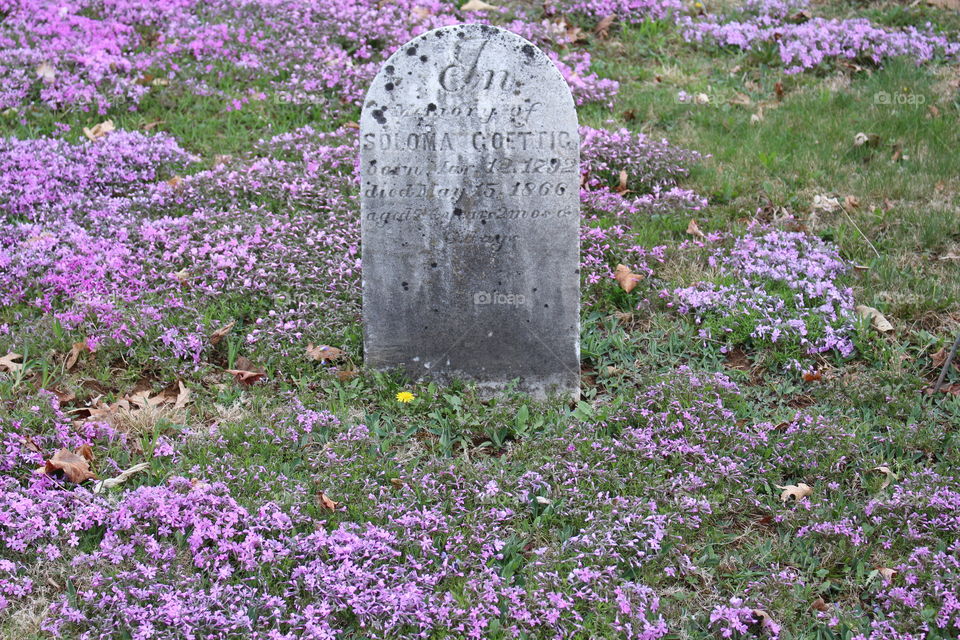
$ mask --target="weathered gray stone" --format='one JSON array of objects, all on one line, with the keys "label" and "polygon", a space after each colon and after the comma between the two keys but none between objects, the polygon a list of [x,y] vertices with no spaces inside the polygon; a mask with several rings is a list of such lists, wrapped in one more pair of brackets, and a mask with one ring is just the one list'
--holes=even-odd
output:
[{"label": "weathered gray stone", "polygon": [[366,366],[376,369],[403,368],[411,377],[448,383],[455,379],[474,381],[483,389],[496,390],[519,378],[518,389],[540,396],[556,393],[576,396],[579,390],[579,141],[576,112],[569,89],[553,63],[531,43],[504,30],[484,25],[457,25],[428,32],[399,49],[380,70],[367,95],[360,121],[364,346]]}]

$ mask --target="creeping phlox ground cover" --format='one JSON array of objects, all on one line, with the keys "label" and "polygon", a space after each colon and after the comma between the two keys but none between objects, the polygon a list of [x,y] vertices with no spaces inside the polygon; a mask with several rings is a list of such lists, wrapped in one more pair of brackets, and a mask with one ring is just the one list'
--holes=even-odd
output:
[{"label": "creeping phlox ground cover", "polygon": [[[955,170],[935,149],[954,133],[938,123],[960,116],[953,17],[929,7],[812,5],[800,2],[682,3],[675,0],[572,0],[504,6],[424,0],[0,1],[0,637],[113,639],[476,638],[786,638],[881,640],[960,637],[960,496],[955,436],[960,417],[960,375],[949,370],[943,393],[926,395],[958,327],[952,281],[923,290],[907,305],[904,291],[957,259]],[[366,87],[384,60],[402,43],[428,29],[464,21],[498,24],[544,48],[570,86],[581,114],[582,402],[535,402],[516,393],[485,400],[468,386],[439,387],[362,369],[356,115]],[[903,125],[874,113],[924,105],[855,104],[856,92],[901,91],[904,67],[942,96]],[[823,196],[828,170],[778,160],[822,148],[850,175],[862,175],[860,198]],[[825,123],[817,139],[795,138],[778,150],[763,145],[806,107]],[[828,82],[848,92],[828,104],[841,116],[875,118],[835,143],[820,78],[840,72]],[[864,303],[902,311],[892,331],[857,308]],[[730,147],[769,173],[732,176]],[[927,202],[896,181],[920,183],[928,173],[937,181]],[[689,78],[716,64],[709,96]],[[657,121],[665,95],[678,122]],[[676,102],[677,88],[698,98]]]}]

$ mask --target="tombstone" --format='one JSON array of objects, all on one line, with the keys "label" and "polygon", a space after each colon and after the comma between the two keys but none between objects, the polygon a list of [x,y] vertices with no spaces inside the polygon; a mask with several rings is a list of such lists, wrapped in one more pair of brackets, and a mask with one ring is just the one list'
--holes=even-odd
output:
[{"label": "tombstone", "polygon": [[575,106],[567,84],[548,57],[528,41],[503,29],[485,25],[457,25],[429,31],[404,45],[384,64],[367,93],[360,124],[364,363],[375,370],[403,369],[410,377],[448,384],[456,379],[475,382],[482,391],[494,393],[517,379],[517,389],[541,398],[550,395],[579,396],[579,139]]}]

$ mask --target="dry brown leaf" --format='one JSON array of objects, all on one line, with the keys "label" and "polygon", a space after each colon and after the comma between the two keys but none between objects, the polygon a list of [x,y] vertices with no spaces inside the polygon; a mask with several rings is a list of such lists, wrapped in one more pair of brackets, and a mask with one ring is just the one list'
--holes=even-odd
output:
[{"label": "dry brown leaf", "polygon": [[209,336],[209,340],[212,346],[216,346],[232,329],[235,325],[235,321],[233,321],[215,331]]},{"label": "dry brown leaf", "polygon": [[157,127],[162,124],[166,124],[164,120],[157,120],[150,122],[143,125],[142,128],[145,131],[149,131]]},{"label": "dry brown leaf", "polygon": [[313,360],[323,362],[331,362],[340,359],[345,355],[345,352],[339,349],[326,345],[322,345],[314,346],[311,342],[306,349],[307,355]]},{"label": "dry brown leaf", "polygon": [[21,354],[13,353],[12,352],[0,358],[0,370],[16,374],[23,369],[24,365],[21,363],[13,362],[22,358]]},{"label": "dry brown leaf", "polygon": [[179,394],[178,394],[174,403],[174,409],[182,409],[190,402],[191,396],[191,391],[184,385],[182,381],[178,381]]},{"label": "dry brown leaf", "polygon": [[65,361],[65,367],[68,371],[75,366],[81,353],[90,351],[90,349],[85,338],[83,341],[74,343]]},{"label": "dry brown leaf", "polygon": [[92,141],[95,141],[107,135],[116,129],[112,120],[107,120],[97,124],[93,128],[84,127],[83,132],[86,137]]},{"label": "dry brown leaf", "polygon": [[176,175],[165,181],[164,183],[171,187],[175,189],[179,187],[183,182],[183,177]]},{"label": "dry brown leaf", "polygon": [[889,322],[881,312],[874,308],[864,305],[856,305],[855,310],[860,317],[869,318],[873,327],[878,331],[883,332],[888,332],[894,329],[893,325]]},{"label": "dry brown leaf", "polygon": [[594,32],[602,39],[609,37],[609,31],[611,27],[616,19],[616,14],[611,14],[604,17],[595,27]]},{"label": "dry brown leaf", "polygon": [[317,496],[320,503],[322,507],[331,511],[335,511],[337,507],[340,503],[334,501],[330,498],[325,493],[321,491]]},{"label": "dry brown leaf", "polygon": [[37,66],[35,70],[37,77],[41,79],[45,83],[49,83],[53,82],[56,76],[56,70],[51,64],[44,62]]},{"label": "dry brown leaf", "polygon": [[796,485],[789,485],[783,486],[775,485],[777,489],[781,489],[782,490],[780,498],[782,502],[786,503],[791,497],[798,501],[813,494],[813,488],[804,483],[799,483]]},{"label": "dry brown leaf", "polygon": [[78,484],[97,477],[89,470],[89,461],[83,456],[65,449],[59,449],[52,458],[46,461],[45,465],[37,470],[37,473],[52,475],[59,472],[70,481]]},{"label": "dry brown leaf", "polygon": [[432,15],[429,9],[424,7],[416,6],[411,9],[411,16],[418,20],[424,20]]},{"label": "dry brown leaf", "polygon": [[608,365],[606,368],[606,376],[616,376],[621,375],[625,372],[622,368],[614,367],[614,366]]},{"label": "dry brown leaf", "polygon": [[92,448],[89,444],[85,444],[77,449],[76,453],[81,456],[89,462],[93,461],[95,456],[94,455]]},{"label": "dry brown leaf", "polygon": [[144,462],[133,466],[123,471],[114,478],[105,479],[95,484],[92,492],[96,494],[102,493],[106,489],[113,488],[123,483],[135,474],[150,468],[150,463]]},{"label": "dry brown leaf", "polygon": [[355,370],[338,370],[336,374],[338,379],[342,382],[349,380],[359,375],[359,372]]},{"label": "dry brown leaf", "polygon": [[927,5],[937,8],[951,10],[956,11],[960,11],[960,0],[927,0]]},{"label": "dry brown leaf", "polygon": [[898,573],[895,569],[884,567],[876,567],[877,572],[882,576],[884,580],[888,583],[892,581],[894,575]]},{"label": "dry brown leaf", "polygon": [[746,94],[738,92],[729,100],[729,104],[733,105],[748,106],[752,104],[751,98]]},{"label": "dry brown leaf", "polygon": [[759,107],[756,113],[752,114],[750,120],[751,124],[758,124],[764,120],[764,116],[763,107]]},{"label": "dry brown leaf", "polygon": [[621,169],[619,173],[619,177],[618,186],[614,188],[614,191],[620,194],[628,193],[627,185],[628,179],[628,174],[625,169]]},{"label": "dry brown leaf", "polygon": [[626,265],[618,264],[615,271],[615,279],[623,290],[628,293],[632,291],[644,276],[640,274],[633,273]]},{"label": "dry brown leaf", "polygon": [[820,372],[814,370],[812,371],[804,372],[802,376],[805,382],[814,382],[821,381],[823,376]]},{"label": "dry brown leaf", "polygon": [[395,477],[390,479],[391,484],[394,488],[399,489],[403,487],[404,483],[402,479]]},{"label": "dry brown leaf", "polygon": [[687,234],[697,237],[701,238],[705,238],[705,235],[699,227],[696,219],[691,219],[688,224],[686,231]]},{"label": "dry brown leaf", "polygon": [[359,123],[351,121],[352,122],[347,122],[343,124],[344,129],[345,128],[352,129],[359,129],[360,127]]},{"label": "dry brown leaf", "polygon": [[880,488],[882,490],[889,486],[894,479],[896,479],[896,476],[889,467],[884,465],[880,465],[871,469],[871,471],[882,473],[886,476]]},{"label": "dry brown leaf", "polygon": [[928,113],[927,118],[938,118],[940,115],[940,111],[938,107],[934,105],[928,105]]},{"label": "dry brown leaf", "polygon": [[482,0],[470,0],[459,8],[462,11],[487,11],[496,10],[495,6],[487,3]]},{"label": "dry brown leaf", "polygon": [[852,195],[845,196],[843,205],[848,211],[854,209],[859,208],[860,204],[859,199]]},{"label": "dry brown leaf", "polygon": [[[942,348],[930,356],[934,368],[942,368],[948,356],[948,351],[946,348]],[[952,364],[953,368],[960,370],[960,361],[954,360]]]},{"label": "dry brown leaf", "polygon": [[25,444],[25,448],[36,453],[42,454],[42,450],[33,440],[30,436],[22,435]]},{"label": "dry brown leaf", "polygon": [[239,356],[235,363],[236,369],[226,369],[227,372],[232,374],[237,382],[249,386],[262,379],[265,375],[265,371],[257,367],[247,357]]},{"label": "dry brown leaf", "polygon": [[811,605],[811,608],[818,611],[827,611],[828,607],[826,603],[822,597],[818,597]]},{"label": "dry brown leaf", "polygon": [[778,627],[769,614],[763,610],[757,609],[753,609],[752,614],[762,628],[774,627]]},{"label": "dry brown leaf", "polygon": [[779,102],[783,100],[784,95],[784,91],[782,82],[778,81],[774,85],[776,100]]}]

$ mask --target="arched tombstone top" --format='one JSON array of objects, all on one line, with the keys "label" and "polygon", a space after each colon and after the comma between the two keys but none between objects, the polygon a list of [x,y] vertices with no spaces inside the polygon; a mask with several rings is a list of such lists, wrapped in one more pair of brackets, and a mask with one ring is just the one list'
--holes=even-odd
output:
[{"label": "arched tombstone top", "polygon": [[465,378],[493,391],[519,379],[519,389],[539,395],[579,393],[579,141],[575,105],[568,86],[551,60],[530,42],[501,28],[485,25],[457,25],[426,32],[398,49],[383,65],[366,95],[360,125],[364,346],[366,366],[376,369],[402,368],[415,379],[426,378],[443,382]]}]

